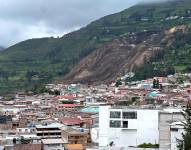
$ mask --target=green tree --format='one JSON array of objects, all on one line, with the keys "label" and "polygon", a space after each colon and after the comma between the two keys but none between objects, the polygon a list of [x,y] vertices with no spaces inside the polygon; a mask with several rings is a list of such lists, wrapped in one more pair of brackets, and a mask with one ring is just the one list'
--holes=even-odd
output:
[{"label": "green tree", "polygon": [[120,86],[118,85],[122,85],[122,82],[120,78],[118,81],[117,79],[115,86],[118,87]]},{"label": "green tree", "polygon": [[184,129],[184,133],[182,133],[182,139],[177,139],[177,148],[180,150],[190,150],[191,148],[191,103],[188,103],[188,104],[185,110],[183,110],[182,115],[184,116],[185,120],[183,123],[182,121]]},{"label": "green tree", "polygon": [[33,74],[33,72],[29,71],[27,71],[25,75],[26,78],[29,83],[31,82]]}]

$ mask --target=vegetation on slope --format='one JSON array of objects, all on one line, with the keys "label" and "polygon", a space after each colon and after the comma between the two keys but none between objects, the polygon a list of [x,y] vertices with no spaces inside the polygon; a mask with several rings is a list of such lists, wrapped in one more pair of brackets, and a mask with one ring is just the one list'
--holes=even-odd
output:
[{"label": "vegetation on slope", "polygon": [[[185,24],[190,26],[191,22],[191,2],[188,0],[181,0],[177,1],[172,1],[163,3],[147,4],[143,4],[135,6],[119,13],[104,17],[90,24],[86,27],[66,35],[61,38],[53,38],[31,39],[17,44],[9,48],[5,51],[0,52],[0,93],[10,92],[12,90],[18,90],[30,88],[36,84],[49,82],[60,77],[65,75],[69,70],[83,58],[97,49],[106,43],[120,37],[127,36],[141,32],[148,31],[158,31],[167,29],[179,25]],[[190,56],[190,48],[189,31],[187,35],[183,33],[177,36],[177,41],[169,51],[155,60],[158,64],[157,69],[163,69],[165,73],[167,63],[169,68],[184,71],[188,71],[190,66],[189,60]],[[148,70],[137,72],[139,78],[148,77],[145,74]],[[152,70],[157,67],[150,63],[148,68]],[[182,41],[181,43],[182,36],[187,39],[186,44]],[[168,60],[164,62],[164,64],[162,60]]]}]

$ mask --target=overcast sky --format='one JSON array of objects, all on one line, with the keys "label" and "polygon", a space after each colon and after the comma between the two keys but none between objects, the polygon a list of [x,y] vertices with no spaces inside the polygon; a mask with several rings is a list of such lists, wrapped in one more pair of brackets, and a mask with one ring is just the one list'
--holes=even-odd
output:
[{"label": "overcast sky", "polygon": [[154,1],[157,0],[0,0],[0,45],[8,47],[16,43],[30,38],[34,38],[54,36],[61,36],[71,31],[76,30],[103,16],[118,12],[131,6],[139,2]]}]

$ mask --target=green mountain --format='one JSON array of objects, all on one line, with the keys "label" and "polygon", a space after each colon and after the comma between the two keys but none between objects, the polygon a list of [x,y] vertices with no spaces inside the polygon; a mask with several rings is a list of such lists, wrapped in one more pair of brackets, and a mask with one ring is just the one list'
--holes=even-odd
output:
[{"label": "green mountain", "polygon": [[[175,1],[168,1],[163,3],[141,4],[132,7],[121,12],[104,17],[96,21],[77,31],[65,35],[61,38],[51,38],[31,39],[17,44],[8,48],[4,51],[0,51],[0,92],[3,93],[9,92],[15,90],[29,89],[36,84],[46,83],[60,78],[67,74],[82,59],[87,57],[99,49],[103,49],[104,46],[111,43],[116,39],[125,38],[129,39],[136,38],[133,42],[137,47],[137,45],[146,41],[151,45],[150,37],[146,36],[147,32],[151,37],[154,34],[158,33],[159,37],[166,38],[165,43],[162,40],[157,43],[163,49],[162,53],[158,53],[148,58],[148,61],[144,61],[143,65],[138,66],[139,69],[133,69],[137,74],[138,78],[143,78],[157,74],[163,75],[167,73],[171,73],[175,71],[190,71],[191,45],[190,29],[191,21],[191,1],[187,0],[179,0]],[[168,37],[162,36],[165,32],[171,30],[173,33],[173,37],[168,40]],[[116,73],[112,72],[108,77]],[[142,49],[139,47],[137,51],[138,52]],[[147,75],[148,70],[151,74]],[[145,36],[141,36],[144,32]],[[140,34],[141,38],[137,38]],[[99,80],[106,80],[104,78]],[[104,65],[102,69],[104,70]]]},{"label": "green mountain", "polygon": [[2,46],[0,46],[0,51],[6,49]]}]

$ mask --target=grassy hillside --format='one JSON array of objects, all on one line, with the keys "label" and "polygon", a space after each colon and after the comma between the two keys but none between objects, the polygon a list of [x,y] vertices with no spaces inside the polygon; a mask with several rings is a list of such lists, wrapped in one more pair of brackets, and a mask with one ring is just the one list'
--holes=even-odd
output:
[{"label": "grassy hillside", "polygon": [[[145,4],[137,5],[121,12],[111,15],[102,18],[77,31],[68,34],[60,38],[53,38],[31,39],[17,44],[9,48],[5,51],[0,52],[0,93],[5,93],[14,90],[30,89],[33,85],[41,83],[46,83],[65,75],[69,70],[83,58],[97,49],[106,43],[111,41],[116,38],[127,36],[141,32],[148,31],[158,31],[168,29],[175,26],[184,24],[190,27],[191,23],[191,2],[188,0],[182,0],[178,1],[172,1],[163,3]],[[189,31],[187,34],[181,33],[177,35],[177,42],[166,53],[155,60],[157,63],[153,64],[149,64],[149,69],[153,72],[154,67],[156,71],[156,64],[158,70],[163,69],[165,73],[166,63],[171,68],[183,71],[188,71],[190,68],[190,44]],[[143,75],[149,70],[145,70],[136,73],[142,78],[147,76]],[[186,41],[181,41],[184,37]]]}]

